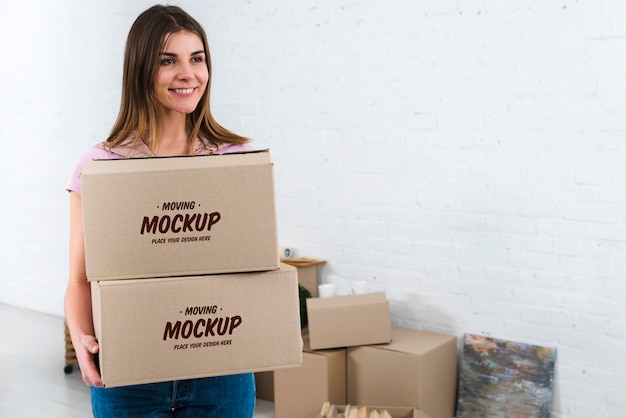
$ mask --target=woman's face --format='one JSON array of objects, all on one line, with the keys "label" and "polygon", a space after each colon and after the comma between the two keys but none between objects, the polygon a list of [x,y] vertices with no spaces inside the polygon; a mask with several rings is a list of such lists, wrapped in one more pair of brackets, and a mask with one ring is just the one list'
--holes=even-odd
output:
[{"label": "woman's face", "polygon": [[156,98],[160,105],[162,115],[168,115],[174,112],[184,114],[193,113],[206,89],[209,76],[206,61],[206,54],[200,37],[193,33],[184,31],[171,34],[168,38],[160,58],[160,64],[155,87]]}]

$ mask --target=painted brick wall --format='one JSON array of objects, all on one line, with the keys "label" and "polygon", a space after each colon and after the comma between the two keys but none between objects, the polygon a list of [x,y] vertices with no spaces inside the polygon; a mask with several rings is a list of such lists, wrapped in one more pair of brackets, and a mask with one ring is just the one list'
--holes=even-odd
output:
[{"label": "painted brick wall", "polygon": [[[474,333],[555,347],[558,351],[553,417],[616,417],[626,411],[626,280],[626,137],[626,83],[622,80],[626,62],[626,3],[614,0],[566,0],[551,2],[361,0],[273,1],[191,1],[179,2],[204,24],[211,42],[214,67],[213,103],[215,116],[227,127],[254,138],[257,147],[269,147],[275,164],[281,243],[296,247],[301,255],[327,259],[321,278],[347,287],[352,280],[367,280],[388,293],[395,325],[455,334]],[[4,185],[0,192],[0,301],[60,315],[67,270],[67,197],[63,188],[77,153],[105,137],[117,112],[123,41],[134,17],[152,2],[117,0],[86,5],[75,0],[63,7],[36,0],[16,4],[14,13],[0,17],[0,36],[6,62],[0,67],[4,100],[0,101],[0,177]]]}]

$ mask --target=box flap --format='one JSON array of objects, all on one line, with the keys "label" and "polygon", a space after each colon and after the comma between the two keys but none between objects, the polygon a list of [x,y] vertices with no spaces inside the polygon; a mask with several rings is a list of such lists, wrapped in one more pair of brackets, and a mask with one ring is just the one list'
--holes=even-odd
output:
[{"label": "box flap", "polygon": [[162,171],[162,170],[218,168],[232,166],[252,165],[263,164],[271,164],[269,150],[261,150],[257,151],[249,151],[234,153],[202,155],[195,155],[160,157],[129,158],[115,159],[98,159],[89,161],[85,166],[82,172],[81,176],[88,175],[99,175],[111,172],[120,173],[135,173],[148,172],[156,170]]}]

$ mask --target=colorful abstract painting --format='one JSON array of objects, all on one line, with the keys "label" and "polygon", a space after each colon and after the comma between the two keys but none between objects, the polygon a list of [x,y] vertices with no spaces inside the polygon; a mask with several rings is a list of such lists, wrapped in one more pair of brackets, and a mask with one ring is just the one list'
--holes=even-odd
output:
[{"label": "colorful abstract painting", "polygon": [[550,414],[553,392],[554,372],[556,357],[555,349],[475,335],[465,334],[459,380],[460,385],[457,409],[457,418],[504,418],[548,418]]}]

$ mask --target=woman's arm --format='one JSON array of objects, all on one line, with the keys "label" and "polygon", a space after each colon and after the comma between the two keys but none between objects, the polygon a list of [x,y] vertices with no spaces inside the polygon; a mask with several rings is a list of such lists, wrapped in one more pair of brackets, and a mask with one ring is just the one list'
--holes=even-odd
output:
[{"label": "woman's arm", "polygon": [[82,202],[80,193],[70,192],[70,244],[69,253],[70,259],[68,284],[65,296],[65,317],[81,372],[83,380],[87,385],[101,387],[103,382],[96,366],[94,355],[97,355],[99,348],[94,335],[91,301],[91,289],[86,275],[84,241],[82,215]]}]

